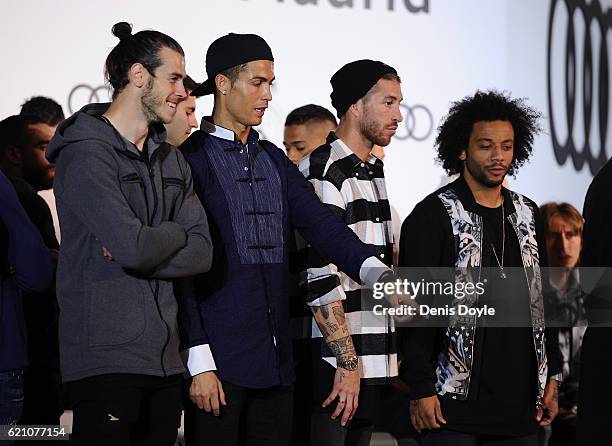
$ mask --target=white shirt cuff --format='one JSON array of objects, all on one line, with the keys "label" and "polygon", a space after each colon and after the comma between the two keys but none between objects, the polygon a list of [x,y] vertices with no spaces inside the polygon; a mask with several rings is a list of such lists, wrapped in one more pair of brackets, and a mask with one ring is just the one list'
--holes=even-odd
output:
[{"label": "white shirt cuff", "polygon": [[361,266],[360,271],[360,277],[362,284],[373,287],[383,273],[387,271],[392,272],[390,268],[377,258],[373,256],[366,259]]},{"label": "white shirt cuff", "polygon": [[207,371],[217,371],[216,366],[209,344],[204,344],[195,346],[181,352],[182,358],[191,376],[194,376]]},{"label": "white shirt cuff", "polygon": [[558,374],[553,375],[548,378],[548,381],[553,380],[555,380],[559,382],[559,385],[563,380],[563,375],[562,373],[558,373]]}]

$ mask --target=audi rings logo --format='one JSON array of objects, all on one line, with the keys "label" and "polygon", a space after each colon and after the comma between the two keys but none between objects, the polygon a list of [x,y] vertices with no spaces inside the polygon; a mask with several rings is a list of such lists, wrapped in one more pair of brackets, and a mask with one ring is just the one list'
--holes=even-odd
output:
[{"label": "audi rings logo", "polygon": [[570,156],[576,171],[581,171],[586,161],[591,172],[594,176],[605,163],[608,157],[606,150],[612,130],[610,122],[610,97],[609,93],[610,73],[610,58],[608,41],[612,20],[612,9],[604,11],[598,0],[593,0],[587,4],[587,0],[551,0],[548,33],[547,66],[548,104],[552,142],[555,156],[559,165],[564,165]]},{"label": "audi rings logo", "polygon": [[67,102],[69,113],[72,114],[81,109],[86,104],[98,102],[108,102],[110,99],[109,89],[103,85],[96,87],[92,87],[86,84],[78,84],[69,93]]},{"label": "audi rings logo", "polygon": [[401,124],[395,136],[398,140],[406,140],[411,138],[417,141],[423,141],[430,137],[432,133],[434,125],[434,121],[432,113],[426,106],[419,104],[410,106],[405,104],[401,104],[400,109],[404,118],[403,130]]}]

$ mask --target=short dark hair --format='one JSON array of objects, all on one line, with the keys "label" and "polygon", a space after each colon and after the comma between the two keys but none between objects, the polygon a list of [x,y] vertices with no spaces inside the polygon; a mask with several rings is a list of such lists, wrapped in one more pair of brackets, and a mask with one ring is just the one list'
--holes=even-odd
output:
[{"label": "short dark hair", "polygon": [[12,146],[21,149],[29,142],[29,137],[28,126],[41,123],[46,123],[40,117],[20,114],[21,115],[13,115],[6,118],[0,122],[0,157],[4,156],[5,151],[8,146]]},{"label": "short dark hair", "polygon": [[113,98],[114,100],[129,82],[128,73],[133,64],[141,63],[152,76],[155,71],[162,63],[159,52],[164,46],[184,56],[184,51],[177,41],[167,35],[157,31],[149,30],[141,31],[132,35],[132,25],[126,22],[119,22],[113,26],[112,33],[121,40],[108,55],[105,64],[105,76],[108,82],[113,89]]},{"label": "short dark hair", "polygon": [[56,126],[65,119],[62,107],[57,102],[50,98],[42,96],[35,96],[24,102],[21,107],[20,115],[26,115],[39,117],[43,122],[52,127]]},{"label": "short dark hair", "polygon": [[[249,63],[245,63],[227,69],[217,74],[223,75],[230,80],[230,84],[233,85],[238,78],[241,72],[247,69]],[[214,78],[212,79],[214,90],[216,95],[218,91],[216,85]]]},{"label": "short dark hair", "polygon": [[[382,76],[379,80],[381,79],[386,80],[390,80],[395,81],[401,84],[401,78],[395,73],[386,73],[386,74]],[[363,98],[363,100],[367,102],[370,98],[374,91],[374,86],[368,90],[368,91]]]},{"label": "short dark hair", "polygon": [[438,135],[434,144],[437,149],[437,159],[448,174],[463,173],[463,163],[459,158],[460,153],[467,149],[474,124],[478,122],[503,121],[509,121],[513,127],[514,135],[514,152],[512,162],[508,168],[508,174],[512,175],[530,158],[533,148],[534,136],[542,130],[539,123],[542,114],[536,110],[526,105],[524,98],[513,99],[507,94],[492,90],[488,91],[478,91],[472,96],[467,96],[458,102],[453,102],[448,114],[444,117],[438,129]]},{"label": "short dark hair", "polygon": [[199,85],[196,81],[195,81],[188,75],[187,74],[183,80],[183,84],[186,90],[190,92],[196,89]]},{"label": "short dark hair", "polygon": [[288,114],[285,123],[285,127],[292,125],[302,125],[312,121],[318,122],[327,121],[337,125],[336,117],[327,109],[321,106],[313,104],[309,104],[297,108]]}]

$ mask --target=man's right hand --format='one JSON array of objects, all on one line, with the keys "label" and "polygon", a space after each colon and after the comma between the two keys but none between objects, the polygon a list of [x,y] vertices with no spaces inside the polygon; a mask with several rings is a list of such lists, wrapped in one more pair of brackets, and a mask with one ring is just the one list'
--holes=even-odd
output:
[{"label": "man's right hand", "polygon": [[224,406],[226,405],[225,396],[221,382],[217,377],[215,371],[211,371],[201,373],[193,377],[189,392],[190,398],[199,408],[207,412],[212,412],[216,416],[220,416],[220,404]]},{"label": "man's right hand", "polygon": [[438,397],[436,395],[427,397],[411,401],[410,406],[410,413],[411,421],[414,427],[419,433],[423,430],[433,429],[437,429],[441,427],[438,422],[446,424],[446,421],[443,417],[440,404]]}]

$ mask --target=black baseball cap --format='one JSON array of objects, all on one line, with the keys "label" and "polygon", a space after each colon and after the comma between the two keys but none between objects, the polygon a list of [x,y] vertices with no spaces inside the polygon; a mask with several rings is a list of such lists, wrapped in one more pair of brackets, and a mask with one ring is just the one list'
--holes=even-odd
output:
[{"label": "black baseball cap", "polygon": [[207,51],[206,58],[206,70],[208,79],[199,85],[196,89],[191,92],[191,96],[201,96],[213,94],[215,90],[215,85],[214,80],[216,75],[230,68],[253,61],[260,60],[265,60],[274,61],[271,49],[265,40],[260,36],[253,34],[240,34],[230,33],[215,40],[210,46]]}]

